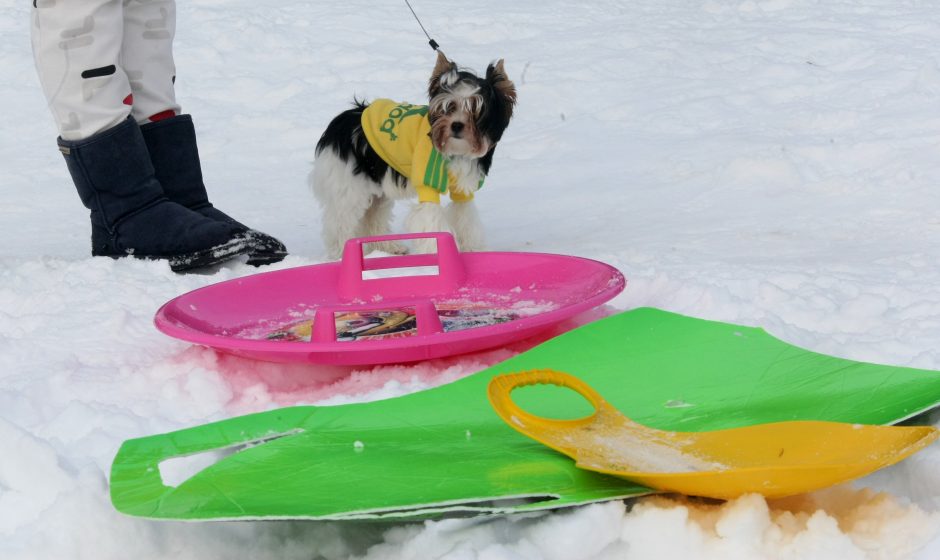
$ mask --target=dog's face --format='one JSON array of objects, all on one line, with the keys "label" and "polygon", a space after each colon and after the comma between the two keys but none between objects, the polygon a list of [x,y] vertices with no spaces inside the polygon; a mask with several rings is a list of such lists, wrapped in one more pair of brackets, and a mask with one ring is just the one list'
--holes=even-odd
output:
[{"label": "dog's face", "polygon": [[511,118],[516,98],[515,86],[505,73],[502,60],[489,65],[484,78],[462,69],[438,52],[438,57],[429,85],[429,119],[431,126],[431,139],[436,149],[444,155],[480,158],[492,149],[500,139]]}]

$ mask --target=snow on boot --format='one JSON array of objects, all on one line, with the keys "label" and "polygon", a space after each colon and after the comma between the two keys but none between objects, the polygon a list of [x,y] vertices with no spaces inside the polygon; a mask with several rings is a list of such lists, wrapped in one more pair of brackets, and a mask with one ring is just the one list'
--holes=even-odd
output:
[{"label": "snow on boot", "polygon": [[281,261],[287,254],[287,249],[279,240],[267,234],[247,227],[213,206],[209,200],[203,179],[194,126],[190,115],[179,115],[142,125],[141,129],[158,179],[169,199],[214,220],[235,225],[247,234],[252,245],[248,263],[257,266]]},{"label": "snow on boot", "polygon": [[210,219],[168,200],[156,178],[140,129],[131,117],[121,124],[82,140],[68,142],[59,137],[58,143],[83,204],[90,210],[92,230],[92,256],[129,257],[168,260],[172,271],[179,272],[214,265],[248,252],[250,246],[247,238],[237,227]]}]

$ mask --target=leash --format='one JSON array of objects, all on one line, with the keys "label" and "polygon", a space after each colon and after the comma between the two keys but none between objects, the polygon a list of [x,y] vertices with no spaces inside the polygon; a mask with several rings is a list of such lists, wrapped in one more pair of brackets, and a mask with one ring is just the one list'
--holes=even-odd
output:
[{"label": "leash", "polygon": [[416,20],[424,33],[429,40],[429,44],[434,51],[439,51],[439,44],[432,38],[430,36],[415,12],[410,3],[409,0],[405,0],[405,2],[411,11]]}]

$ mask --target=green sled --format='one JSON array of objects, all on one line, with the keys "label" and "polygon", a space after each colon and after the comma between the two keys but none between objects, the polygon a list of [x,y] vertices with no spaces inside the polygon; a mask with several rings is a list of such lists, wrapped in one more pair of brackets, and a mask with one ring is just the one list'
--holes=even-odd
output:
[{"label": "green sled", "polygon": [[[664,430],[702,431],[789,420],[822,420],[874,424],[892,424],[940,405],[940,372],[856,362],[810,352],[781,342],[760,329],[692,318],[646,307],[617,314],[576,329],[485,370],[448,385],[392,399],[339,406],[297,406],[244,416],[165,434],[125,441],[113,462],[110,481],[112,503],[122,513],[150,518],[188,520],[263,519],[413,519],[452,515],[502,514],[563,507],[653,493],[650,489],[613,477],[582,470],[569,458],[514,431],[497,416],[487,400],[486,384],[497,374],[544,368],[559,370],[581,377],[616,407],[640,423]],[[557,418],[575,418],[591,412],[586,402],[571,391],[542,385],[518,390],[513,399],[530,412]],[[227,448],[219,460],[174,487],[163,484],[159,465],[164,460]]]}]

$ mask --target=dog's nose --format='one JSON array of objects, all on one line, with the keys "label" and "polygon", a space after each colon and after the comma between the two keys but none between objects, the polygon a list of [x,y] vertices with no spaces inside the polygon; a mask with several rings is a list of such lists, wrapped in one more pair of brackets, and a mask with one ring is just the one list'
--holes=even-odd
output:
[{"label": "dog's nose", "polygon": [[453,134],[458,135],[463,131],[465,127],[464,123],[460,122],[452,122],[451,127],[451,128]]}]

